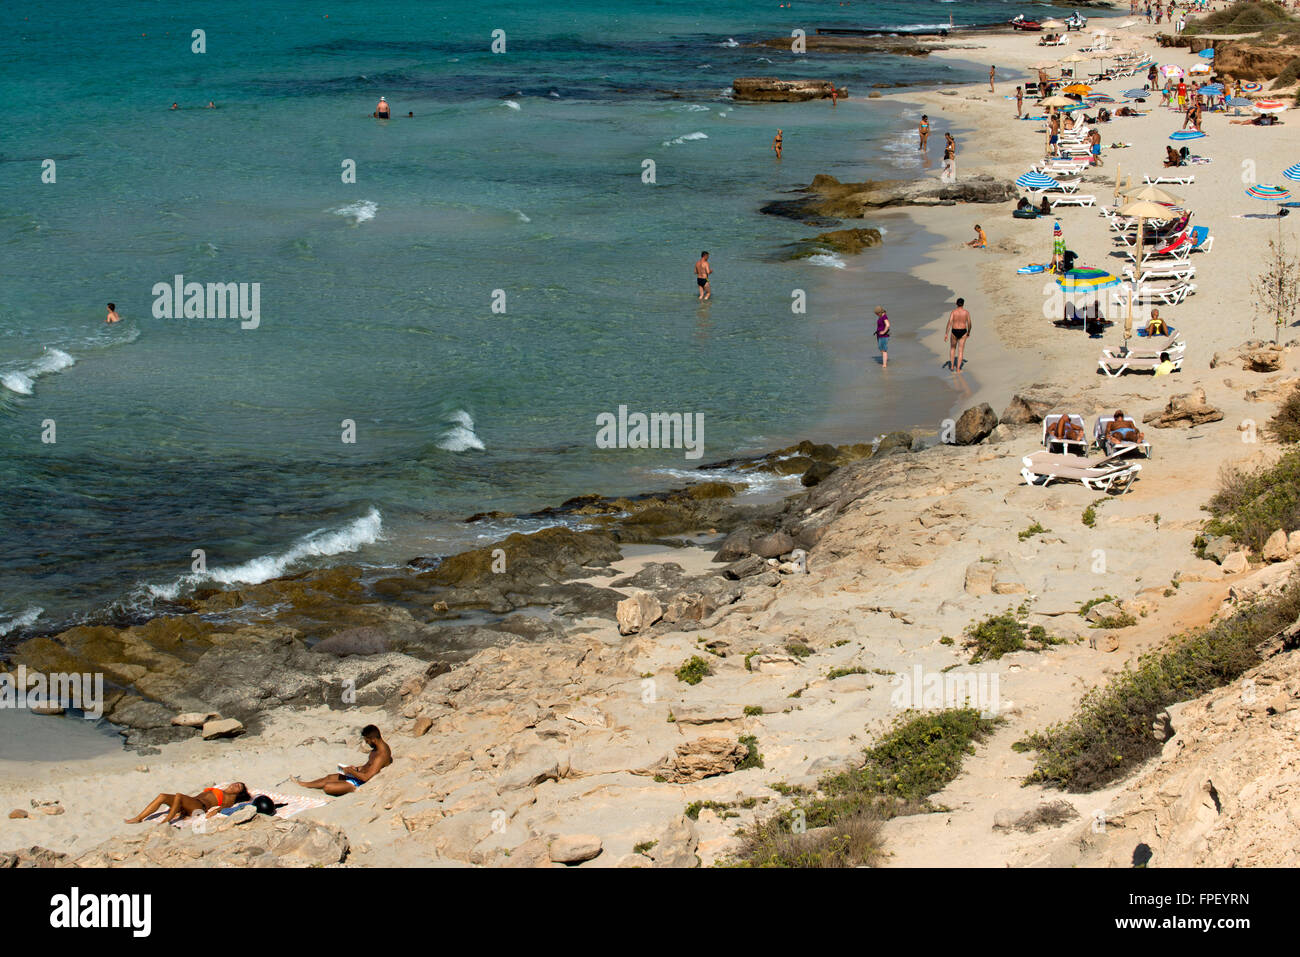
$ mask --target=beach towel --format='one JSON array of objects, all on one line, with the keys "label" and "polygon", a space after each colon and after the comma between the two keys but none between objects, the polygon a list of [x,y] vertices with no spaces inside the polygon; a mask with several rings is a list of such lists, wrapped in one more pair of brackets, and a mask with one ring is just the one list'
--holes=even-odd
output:
[{"label": "beach towel", "polygon": [[[288,795],[250,786],[249,792],[253,799],[261,795],[269,797],[274,803],[284,805],[277,808],[274,817],[278,819],[289,819],[306,810],[325,806],[327,802],[320,798],[304,795]],[[214,824],[218,823],[217,816],[228,817],[237,810],[252,803],[251,801],[237,804],[230,808],[224,809],[218,815],[206,820]],[[201,817],[178,818],[171,825],[180,828],[192,828],[197,821],[206,819]],[[145,819],[146,823],[161,819],[168,812],[164,809]]]},{"label": "beach towel", "polygon": [[1033,274],[1042,273],[1047,267],[1043,264],[1031,264],[1018,268],[1018,274]]}]

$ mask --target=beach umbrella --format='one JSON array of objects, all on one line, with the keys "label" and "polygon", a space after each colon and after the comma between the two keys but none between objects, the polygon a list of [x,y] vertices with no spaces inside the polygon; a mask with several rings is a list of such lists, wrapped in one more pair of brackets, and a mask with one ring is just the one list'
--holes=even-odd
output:
[{"label": "beach umbrella", "polygon": [[1257,112],[1263,114],[1270,114],[1279,113],[1287,109],[1287,104],[1278,100],[1258,100],[1253,103],[1253,109]]},{"label": "beach umbrella", "polygon": [[1166,77],[1182,77],[1184,74],[1184,70],[1175,64],[1162,64],[1158,69],[1161,74]]},{"label": "beach umbrella", "polygon": [[1288,200],[1292,195],[1290,190],[1282,186],[1271,184],[1256,184],[1246,188],[1246,193],[1253,198],[1264,201],[1277,202]]},{"label": "beach umbrella", "polygon": [[1093,267],[1083,266],[1065,272],[1056,280],[1058,287],[1068,294],[1093,293],[1120,285],[1122,280],[1103,269]]},{"label": "beach umbrella", "polygon": [[[1136,187],[1131,187],[1121,191],[1131,205],[1140,202],[1154,204],[1178,204],[1182,202],[1181,198],[1154,184],[1143,184]],[[1152,212],[1152,218],[1159,218],[1159,214]],[[1166,215],[1162,218],[1169,218],[1169,210],[1166,210]]]},{"label": "beach umbrella", "polygon": [[1201,86],[1200,91],[1201,93],[1214,96],[1221,95],[1224,91],[1222,84],[1216,83],[1212,83]]},{"label": "beach umbrella", "polygon": [[1073,83],[1064,87],[1062,92],[1078,95],[1085,95],[1091,92],[1092,87],[1084,83]]},{"label": "beach umbrella", "polygon": [[1055,107],[1074,106],[1078,104],[1075,101],[1063,96],[1058,95],[1054,95],[1043,100],[1041,105],[1049,107]]},{"label": "beach umbrella", "polygon": [[1090,94],[1085,98],[1092,103],[1112,103],[1116,102],[1114,98],[1106,94],[1098,93],[1094,94]]},{"label": "beach umbrella", "polygon": [[[1138,219],[1137,250],[1134,268],[1135,281],[1129,299],[1124,336],[1126,343],[1132,336],[1132,306],[1136,293],[1137,278],[1141,276],[1141,269],[1144,256],[1144,235],[1146,222],[1151,219],[1164,220],[1170,218],[1171,210],[1160,202],[1149,199],[1137,199],[1129,202],[1117,211],[1121,215]],[[1128,194],[1133,195],[1140,191],[1142,186]]]},{"label": "beach umbrella", "polygon": [[1242,83],[1241,89],[1245,92],[1252,93],[1261,91],[1263,88],[1261,84],[1253,82]]},{"label": "beach umbrella", "polygon": [[1196,64],[1190,67],[1189,72],[1191,74],[1207,74],[1211,72],[1211,67],[1207,64]]},{"label": "beach umbrella", "polygon": [[1027,172],[1015,180],[1015,184],[1023,189],[1034,191],[1040,191],[1059,187],[1059,181],[1051,176],[1035,172]]},{"label": "beach umbrella", "polygon": [[1128,91],[1123,91],[1121,95],[1127,98],[1131,99],[1146,98],[1152,92],[1145,89],[1133,89]]},{"label": "beach umbrella", "polygon": [[1290,180],[1300,180],[1300,164],[1296,164],[1286,169],[1283,173],[1284,177]]},{"label": "beach umbrella", "polygon": [[1065,24],[1061,21],[1053,19],[1045,20],[1039,25],[1045,30],[1058,30],[1064,28]]},{"label": "beach umbrella", "polygon": [[1044,70],[1052,68],[1058,65],[1058,61],[1040,61],[1031,65],[1029,69],[1040,70]]},{"label": "beach umbrella", "polygon": [[1198,52],[1196,56],[1206,59],[1213,59],[1215,55],[1215,50],[1212,48],[1207,48]]},{"label": "beach umbrella", "polygon": [[1191,130],[1181,130],[1175,132],[1170,135],[1169,139],[1178,141],[1196,139],[1205,137],[1207,134],[1201,131]]},{"label": "beach umbrella", "polygon": [[1227,105],[1234,107],[1234,115],[1241,116],[1240,107],[1253,106],[1253,101],[1245,97],[1230,97],[1225,101]]}]

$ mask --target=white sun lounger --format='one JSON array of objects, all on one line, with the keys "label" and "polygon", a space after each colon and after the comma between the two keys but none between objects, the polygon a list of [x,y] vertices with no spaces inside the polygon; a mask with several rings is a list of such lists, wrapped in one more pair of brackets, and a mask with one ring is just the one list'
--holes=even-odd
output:
[{"label": "white sun lounger", "polygon": [[1186,185],[1194,184],[1196,177],[1192,174],[1188,174],[1183,176],[1173,175],[1161,175],[1154,177],[1147,175],[1144,176],[1145,183],[1151,185],[1171,184]]},{"label": "white sun lounger", "polygon": [[1131,340],[1127,347],[1122,346],[1104,347],[1102,355],[1116,360],[1130,357],[1143,358],[1158,358],[1163,353],[1169,353],[1172,359],[1176,354],[1180,356],[1186,351],[1186,344],[1179,335],[1149,337]]},{"label": "white sun lounger", "polygon": [[[1185,281],[1190,281],[1195,277],[1196,267],[1185,259],[1167,259],[1144,263],[1143,270],[1138,282],[1145,283],[1152,280],[1163,279],[1177,279]],[[1130,281],[1134,279],[1134,267],[1130,265],[1124,268],[1122,275]]]},{"label": "white sun lounger", "polygon": [[1110,457],[1117,458],[1136,452],[1147,458],[1151,458],[1151,443],[1144,438],[1141,442],[1122,441],[1116,440],[1108,442],[1105,432],[1108,425],[1114,421],[1114,416],[1108,415],[1099,417],[1095,425],[1093,443],[1103,454]]},{"label": "white sun lounger", "polygon": [[1141,468],[1141,464],[1127,460],[1117,460],[1110,457],[1090,459],[1085,457],[1040,451],[1024,457],[1021,474],[1027,484],[1045,486],[1054,481],[1078,481],[1088,489],[1108,492],[1114,490],[1122,493],[1129,487]]},{"label": "white sun lounger", "polygon": [[1158,301],[1166,305],[1174,305],[1183,302],[1187,296],[1195,292],[1197,287],[1192,283],[1176,279],[1155,280],[1139,283],[1133,296],[1134,301]]},{"label": "white sun lounger", "polygon": [[[1158,356],[1145,356],[1132,354],[1120,356],[1103,353],[1099,361],[1099,368],[1109,377],[1117,377],[1128,371],[1142,371],[1153,372],[1161,361]],[[1184,358],[1183,354],[1174,355],[1170,354],[1170,359],[1174,367],[1173,371],[1180,371]]]},{"label": "white sun lounger", "polygon": [[1096,201],[1096,196],[1089,194],[1076,194],[1071,194],[1049,197],[1049,204],[1051,208],[1063,205],[1080,206],[1094,206]]},{"label": "white sun lounger", "polygon": [[[1086,439],[1081,440],[1061,439],[1049,435],[1049,430],[1062,418],[1062,414],[1052,414],[1045,417],[1042,424],[1042,443],[1045,449],[1050,452],[1062,452],[1069,455],[1076,450],[1079,455],[1086,454],[1088,443]],[[1077,414],[1069,414],[1070,422],[1086,435],[1086,427],[1082,416]]]}]

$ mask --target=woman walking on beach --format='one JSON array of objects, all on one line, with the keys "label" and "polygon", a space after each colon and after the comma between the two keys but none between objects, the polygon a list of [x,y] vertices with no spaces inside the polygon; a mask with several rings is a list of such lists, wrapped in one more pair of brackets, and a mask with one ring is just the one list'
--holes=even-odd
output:
[{"label": "woman walking on beach", "polygon": [[945,132],[945,142],[944,161],[942,178],[947,182],[955,182],[956,176],[956,157],[957,149],[956,142],[951,133]]},{"label": "woman walking on beach", "polygon": [[887,368],[888,350],[888,340],[890,335],[891,323],[883,306],[877,306],[874,311],[877,318],[876,333],[877,342],[881,357],[882,368]]}]

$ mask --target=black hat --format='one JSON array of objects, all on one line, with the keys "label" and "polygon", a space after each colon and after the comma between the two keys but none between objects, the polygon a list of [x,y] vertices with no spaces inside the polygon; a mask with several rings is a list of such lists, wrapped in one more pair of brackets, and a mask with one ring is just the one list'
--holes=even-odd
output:
[{"label": "black hat", "polygon": [[274,816],[277,806],[269,796],[265,795],[258,795],[252,802],[258,813]]}]

